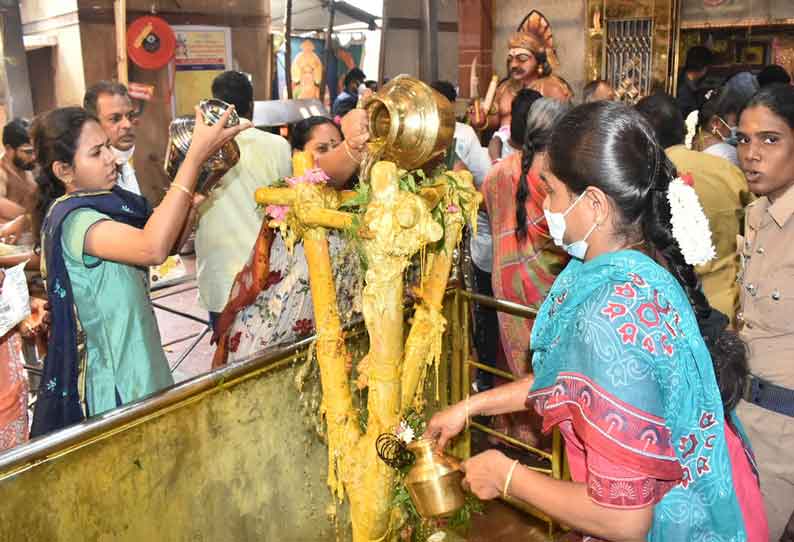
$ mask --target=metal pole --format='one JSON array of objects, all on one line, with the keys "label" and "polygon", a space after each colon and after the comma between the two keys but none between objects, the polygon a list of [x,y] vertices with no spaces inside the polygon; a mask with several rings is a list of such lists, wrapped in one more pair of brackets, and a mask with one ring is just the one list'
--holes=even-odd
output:
[{"label": "metal pole", "polygon": [[389,7],[389,2],[385,1],[383,3],[383,14],[381,28],[378,75],[378,87],[382,86],[385,77],[386,59],[387,34],[389,29],[389,17],[388,13]]},{"label": "metal pole", "polygon": [[326,34],[325,41],[324,61],[323,72],[320,91],[320,101],[324,102],[326,89],[328,78],[328,72],[331,63],[332,47],[333,42],[332,38],[335,14],[335,4],[334,0],[330,0],[328,3],[329,11],[329,22]]},{"label": "metal pole", "polygon": [[127,58],[126,13],[126,0],[114,0],[115,30],[116,37],[117,67],[117,73],[118,81],[125,85],[129,83]]},{"label": "metal pole", "polygon": [[286,5],[285,38],[285,78],[287,89],[287,98],[291,100],[293,97],[293,93],[291,73],[292,51],[291,43],[292,21],[292,0],[287,0]]},{"label": "metal pole", "polygon": [[423,16],[422,15],[424,54],[424,60],[423,79],[427,82],[438,80],[438,17],[437,2],[433,0],[424,0],[422,4]]}]

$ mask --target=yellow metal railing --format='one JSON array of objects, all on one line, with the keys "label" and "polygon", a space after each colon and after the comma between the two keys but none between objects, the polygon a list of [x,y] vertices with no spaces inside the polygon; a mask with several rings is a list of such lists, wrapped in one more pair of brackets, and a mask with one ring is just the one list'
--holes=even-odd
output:
[{"label": "yellow metal railing", "polygon": [[[450,384],[451,403],[464,400],[470,395],[471,387],[470,375],[473,368],[509,380],[515,380],[514,375],[471,358],[469,319],[473,302],[492,309],[524,318],[536,318],[537,309],[512,302],[476,294],[459,287],[454,290],[452,314],[452,320],[449,329],[464,329],[465,333],[453,334],[453,347],[451,351]],[[465,459],[471,455],[471,431],[476,430],[499,439],[512,446],[519,448],[548,463],[549,467],[525,465],[526,468],[548,475],[555,479],[568,479],[569,475],[565,457],[562,436],[556,428],[553,430],[551,451],[543,450],[478,422],[472,421],[463,438],[459,439],[455,452]],[[507,498],[508,503],[547,523],[550,538],[560,526],[553,518],[523,501]],[[455,340],[461,345],[456,348]]]}]

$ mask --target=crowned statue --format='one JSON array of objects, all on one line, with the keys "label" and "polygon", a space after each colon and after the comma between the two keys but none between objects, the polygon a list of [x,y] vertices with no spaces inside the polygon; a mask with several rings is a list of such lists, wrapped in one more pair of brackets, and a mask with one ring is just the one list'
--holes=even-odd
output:
[{"label": "crowned statue", "polygon": [[506,60],[507,76],[496,87],[496,76],[492,81],[492,85],[481,107],[474,107],[471,113],[472,125],[479,129],[494,129],[511,124],[511,103],[518,92],[523,88],[536,90],[545,97],[568,101],[572,96],[572,91],[565,81],[551,72],[560,66],[554,49],[551,25],[542,13],[532,10],[519,26],[517,31],[510,36],[508,43],[508,52]]}]

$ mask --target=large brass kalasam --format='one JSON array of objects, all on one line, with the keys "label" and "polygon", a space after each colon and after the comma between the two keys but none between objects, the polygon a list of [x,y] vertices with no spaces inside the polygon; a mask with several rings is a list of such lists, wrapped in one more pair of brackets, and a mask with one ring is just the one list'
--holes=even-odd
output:
[{"label": "large brass kalasam", "polygon": [[377,147],[383,147],[383,160],[393,161],[401,168],[409,170],[418,168],[443,154],[449,147],[453,139],[455,127],[454,109],[448,100],[423,82],[406,75],[400,75],[393,79],[363,104],[368,113],[372,144]]},{"label": "large brass kalasam", "polygon": [[[206,195],[214,188],[223,176],[227,172],[240,160],[240,150],[238,144],[232,139],[218,150],[202,166],[196,186],[196,192]],[[164,167],[166,173],[173,182],[179,169],[184,160],[191,142],[195,120],[194,116],[187,116],[174,119],[169,126],[169,138]],[[207,125],[214,125],[220,118],[229,106],[226,102],[215,99],[209,99],[200,101],[199,106]],[[227,127],[237,126],[241,120],[233,110],[227,122]]]},{"label": "large brass kalasam", "polygon": [[408,449],[415,454],[415,463],[404,479],[404,483],[417,511],[424,518],[449,517],[465,505],[465,497],[461,484],[463,477],[463,473],[460,469],[458,461],[435,450],[436,443],[432,440],[421,438],[408,445]]}]

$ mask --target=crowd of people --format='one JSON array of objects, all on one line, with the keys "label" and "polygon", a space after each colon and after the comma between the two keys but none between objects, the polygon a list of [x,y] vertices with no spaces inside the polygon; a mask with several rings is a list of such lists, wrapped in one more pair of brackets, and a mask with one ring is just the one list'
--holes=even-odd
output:
[{"label": "crowd of people", "polygon": [[794,191],[794,88],[784,68],[770,65],[758,74],[737,73],[717,88],[704,88],[711,56],[706,48],[695,46],[688,57],[676,97],[657,91],[630,106],[614,103],[618,96],[606,80],[586,84],[580,106],[569,97],[544,96],[529,84],[514,93],[508,134],[516,151],[500,157],[481,146],[470,168],[473,172],[484,159],[493,164],[480,179],[488,237],[478,232],[471,244],[475,288],[485,294],[539,308],[535,320],[499,314],[496,321],[486,308],[475,306],[474,344],[481,362],[490,362],[515,375],[517,382],[495,386],[484,374],[477,377],[474,395],[432,417],[427,433],[443,446],[477,416],[489,416],[495,424],[509,414],[504,430],[527,441],[558,427],[565,441],[572,481],[553,481],[493,448],[466,461],[464,485],[484,499],[507,495],[525,501],[593,540],[794,540],[794,471],[791,454],[794,408],[794,371],[788,357],[794,341],[785,313],[791,281],[786,251]]},{"label": "crowd of people", "polygon": [[[464,485],[481,498],[512,497],[525,501],[592,540],[794,540],[794,369],[787,356],[794,350],[794,331],[786,315],[793,302],[787,241],[794,240],[794,87],[780,66],[736,74],[718,88],[702,88],[711,61],[707,48],[692,48],[682,73],[676,98],[658,91],[628,106],[605,80],[586,85],[579,105],[569,85],[553,72],[542,43],[528,34],[510,37],[507,79],[499,86],[493,111],[476,111],[455,126],[455,167],[469,169],[485,199],[469,244],[476,292],[538,308],[535,320],[475,307],[474,343],[479,359],[511,373],[517,381],[503,384],[485,372],[477,376],[474,395],[432,416],[427,431],[442,447],[476,416],[491,416],[499,430],[533,443],[556,427],[564,437],[572,481],[548,479],[493,448],[466,461]],[[367,114],[355,106],[368,85],[362,71],[350,71],[330,118],[312,116],[291,127],[290,140],[252,128],[253,88],[247,76],[231,70],[218,75],[208,92],[232,106],[216,124],[206,126],[198,109],[190,150],[160,203],[153,209],[143,195],[131,161],[140,114],[123,84],[102,81],[87,90],[83,107],[60,108],[38,116],[32,124],[16,118],[3,129],[4,154],[0,163],[0,237],[9,242],[31,239],[30,268],[40,267],[46,282],[47,317],[33,327],[49,341],[29,436],[40,436],[125,404],[173,384],[149,295],[147,266],[160,264],[194,232],[200,305],[208,312],[218,347],[213,366],[242,359],[265,348],[293,341],[313,329],[307,262],[299,245],[291,253],[278,233],[271,244],[263,242],[267,219],[251,197],[256,189],[292,175],[291,155],[308,149],[333,188],[349,188],[362,161],[369,136]],[[0,340],[0,447],[14,446],[29,437],[18,327]],[[361,281],[359,262],[342,235],[329,237],[342,316],[353,315]],[[241,157],[208,196],[194,192],[202,163],[234,137]],[[454,84],[439,80],[431,85],[452,104],[458,99]],[[239,126],[225,127],[232,110],[242,119]],[[261,261],[270,262],[266,278],[256,274]],[[31,311],[41,316],[43,299]]]}]

